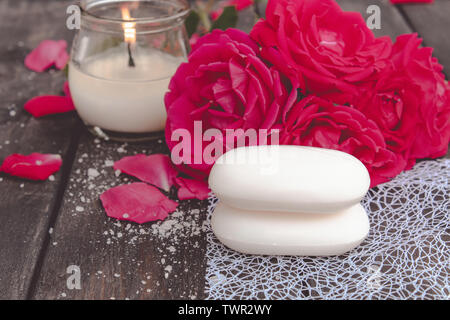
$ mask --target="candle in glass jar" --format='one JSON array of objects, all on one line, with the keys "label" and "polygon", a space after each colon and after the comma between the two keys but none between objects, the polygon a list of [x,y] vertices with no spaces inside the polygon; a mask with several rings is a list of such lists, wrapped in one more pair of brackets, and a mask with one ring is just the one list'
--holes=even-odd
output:
[{"label": "candle in glass jar", "polygon": [[71,62],[69,69],[69,79],[71,94],[78,113],[86,124],[117,132],[138,133],[161,131],[165,128],[166,115],[164,97],[172,76],[183,59],[170,55],[158,50],[148,50],[141,52],[136,52],[133,56],[135,67],[129,67],[127,51],[122,45],[87,58],[81,68]]}]

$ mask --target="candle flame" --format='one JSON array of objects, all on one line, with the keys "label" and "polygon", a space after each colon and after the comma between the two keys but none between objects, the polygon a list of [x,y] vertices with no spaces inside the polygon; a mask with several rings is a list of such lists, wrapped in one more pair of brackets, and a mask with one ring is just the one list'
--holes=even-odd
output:
[{"label": "candle flame", "polygon": [[[126,22],[122,24],[122,25],[124,32],[124,38],[125,42],[133,44],[136,40],[136,34],[135,23],[133,22]],[[124,6],[122,8],[121,6],[122,19],[125,20],[132,20],[130,14],[128,7]]]}]

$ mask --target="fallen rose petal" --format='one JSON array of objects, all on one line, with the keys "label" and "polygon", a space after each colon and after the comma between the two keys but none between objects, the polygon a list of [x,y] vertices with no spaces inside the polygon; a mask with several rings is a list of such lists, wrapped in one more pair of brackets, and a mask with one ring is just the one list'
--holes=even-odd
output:
[{"label": "fallen rose petal", "polygon": [[173,166],[170,159],[167,155],[157,154],[147,156],[143,154],[137,154],[139,155],[125,157],[114,163],[114,170],[120,170],[120,171],[137,178],[144,182],[151,184],[168,192],[173,184],[174,185],[177,174],[177,170]]},{"label": "fallen rose petal", "polygon": [[55,96],[50,95],[46,96],[41,96],[35,97],[31,99],[25,103],[24,108],[35,117],[40,117],[52,114],[69,112],[75,109],[71,98],[64,96]]},{"label": "fallen rose petal", "polygon": [[64,50],[56,59],[54,64],[56,68],[60,70],[64,68],[69,60],[70,57],[68,53]]},{"label": "fallen rose petal", "polygon": [[210,191],[211,191],[208,186],[206,182],[197,180],[189,179],[180,177],[176,178],[176,182],[179,187],[178,192],[178,198],[181,200],[192,199],[196,199],[203,200],[208,199]]},{"label": "fallen rose petal", "polygon": [[178,207],[178,203],[169,199],[156,188],[144,183],[132,183],[125,185],[121,185],[110,189],[105,192],[99,197],[108,216],[116,219],[136,222],[140,224],[143,223],[158,220],[163,220]]},{"label": "fallen rose petal", "polygon": [[65,66],[68,60],[69,56],[66,50],[67,46],[67,42],[64,40],[55,41],[53,40],[44,40],[31,52],[26,56],[25,61],[25,66],[34,71],[38,72],[42,72],[54,65],[56,68],[61,69]]},{"label": "fallen rose petal", "polygon": [[66,97],[69,98],[71,103],[73,107],[74,110],[75,108],[71,95],[71,94],[68,81],[65,81],[63,85],[63,91]]},{"label": "fallen rose petal", "polygon": [[46,180],[51,175],[59,170],[62,164],[62,160],[60,155],[52,154],[47,154],[33,153],[29,155],[13,154],[7,157],[0,168],[0,171],[14,176],[34,180]]},{"label": "fallen rose petal", "polygon": [[71,97],[71,94],[68,81],[65,81],[63,85],[63,91],[66,97]]}]

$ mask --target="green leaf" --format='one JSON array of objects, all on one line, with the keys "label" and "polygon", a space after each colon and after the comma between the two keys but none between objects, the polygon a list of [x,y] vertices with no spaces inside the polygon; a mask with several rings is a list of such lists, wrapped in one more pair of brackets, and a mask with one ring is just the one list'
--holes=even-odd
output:
[{"label": "green leaf", "polygon": [[64,74],[67,79],[68,77],[69,67],[69,63],[67,63],[64,68],[63,71]]},{"label": "green leaf", "polygon": [[197,12],[193,10],[192,10],[188,16],[185,21],[185,25],[187,33],[189,38],[197,31],[198,23],[199,25],[200,18]]},{"label": "green leaf", "polygon": [[232,28],[236,26],[238,18],[237,10],[236,10],[235,6],[229,6],[224,8],[223,12],[217,20],[215,20],[212,26],[211,30],[218,29],[225,30],[228,28]]}]

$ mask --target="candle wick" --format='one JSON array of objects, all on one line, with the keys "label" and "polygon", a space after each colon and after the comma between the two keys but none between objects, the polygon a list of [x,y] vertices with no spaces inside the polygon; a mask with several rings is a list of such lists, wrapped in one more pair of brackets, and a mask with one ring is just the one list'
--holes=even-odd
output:
[{"label": "candle wick", "polygon": [[131,43],[128,43],[127,47],[128,49],[128,54],[129,58],[128,63],[129,67],[135,67],[135,63],[131,52]]}]

